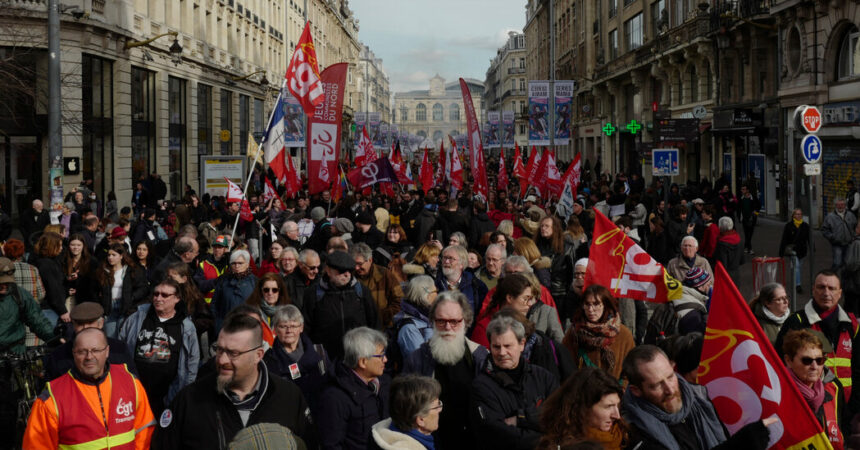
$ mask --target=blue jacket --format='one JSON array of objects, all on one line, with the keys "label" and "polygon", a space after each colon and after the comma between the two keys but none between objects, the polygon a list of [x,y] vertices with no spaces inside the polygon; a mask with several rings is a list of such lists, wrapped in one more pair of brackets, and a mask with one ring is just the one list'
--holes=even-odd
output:
[{"label": "blue jacket", "polygon": [[[186,315],[182,321],[182,345],[179,355],[177,375],[169,388],[167,396],[164,400],[164,405],[168,405],[181,389],[195,381],[198,369],[200,357],[200,351],[195,328],[190,317]],[[151,306],[147,303],[139,306],[136,312],[129,316],[123,324],[119,334],[119,340],[125,342],[133,359],[139,332]]]},{"label": "blue jacket", "polygon": [[373,387],[364,383],[350,368],[339,362],[335,369],[335,375],[321,394],[318,413],[315,417],[319,430],[324,430],[320,437],[322,450],[337,449],[345,449],[365,450],[371,439],[371,429],[374,424],[388,417],[388,380],[386,376],[379,378],[380,385],[379,392],[375,393]]},{"label": "blue jacket", "polygon": [[405,301],[401,303],[401,311],[394,316],[394,321],[395,327],[400,327],[397,337],[397,342],[404,357],[408,356],[431,338],[433,334],[433,328],[426,313],[422,311],[416,306]]},{"label": "blue jacket", "polygon": [[[483,301],[487,294],[488,290],[485,284],[471,273],[464,270],[457,289],[466,296],[476,316],[480,311]],[[440,269],[436,280],[436,285],[440,293],[449,290],[447,282],[441,270]],[[471,330],[467,330],[467,335],[469,334]]]},{"label": "blue jacket", "polygon": [[230,274],[225,274],[220,277],[214,292],[211,304],[213,314],[215,318],[215,324],[216,332],[220,331],[223,321],[226,316],[232,309],[241,304],[251,295],[258,281],[257,277],[252,274],[240,278]]},{"label": "blue jacket", "polygon": [[[412,373],[424,376],[433,377],[437,363],[433,357],[430,350],[429,343],[424,343],[415,351],[405,359],[403,373]],[[466,338],[466,345],[471,354],[472,360],[474,364],[474,372],[476,376],[481,372],[485,365],[489,354],[488,350],[483,346]]]}]

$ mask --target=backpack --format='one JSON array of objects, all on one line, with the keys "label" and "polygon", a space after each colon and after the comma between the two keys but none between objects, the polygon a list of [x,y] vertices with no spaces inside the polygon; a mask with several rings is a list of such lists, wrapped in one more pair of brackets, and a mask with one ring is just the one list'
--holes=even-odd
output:
[{"label": "backpack", "polygon": [[398,342],[398,337],[401,330],[406,324],[414,324],[413,318],[407,316],[396,322],[391,326],[385,328],[384,333],[388,343],[385,352],[387,358],[387,362],[385,366],[385,372],[392,376],[399,374],[403,370],[404,364],[404,356]]},{"label": "backpack", "polygon": [[678,313],[687,310],[695,309],[703,314],[705,322],[707,319],[707,309],[702,305],[696,302],[690,302],[682,304],[676,306],[674,302],[670,301],[662,304],[655,309],[647,325],[643,343],[648,344],[656,344],[659,339],[666,338],[670,336],[678,334]]}]

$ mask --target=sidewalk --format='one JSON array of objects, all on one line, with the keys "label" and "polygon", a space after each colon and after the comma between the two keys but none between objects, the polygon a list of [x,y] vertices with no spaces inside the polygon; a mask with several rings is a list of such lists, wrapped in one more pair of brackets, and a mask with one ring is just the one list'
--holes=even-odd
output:
[{"label": "sidewalk", "polygon": [[[740,269],[740,278],[736,282],[741,293],[748,301],[754,297],[753,286],[753,266],[750,261],[756,257],[778,257],[779,246],[785,222],[763,217],[760,217],[754,231],[752,247],[755,255],[745,255],[745,263]],[[831,247],[818,230],[812,230],[813,246],[805,259],[801,277],[803,293],[798,296],[796,305],[802,305],[810,298],[811,286],[809,271],[809,264],[812,263],[813,273],[825,268],[829,268],[831,264]],[[743,236],[743,228],[739,226],[738,231]],[[786,262],[786,272],[791,268]],[[786,273],[787,281],[790,274]],[[793,294],[789,292],[789,297]]]}]

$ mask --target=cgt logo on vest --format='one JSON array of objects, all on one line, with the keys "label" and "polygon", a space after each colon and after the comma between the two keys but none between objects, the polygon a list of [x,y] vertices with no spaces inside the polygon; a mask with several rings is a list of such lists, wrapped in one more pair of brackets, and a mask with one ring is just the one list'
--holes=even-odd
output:
[{"label": "cgt logo on vest", "polygon": [[121,416],[116,419],[116,423],[121,423],[129,421],[134,419],[135,417],[133,413],[134,412],[133,401],[124,402],[121,397],[117,403],[116,412],[117,416]]}]

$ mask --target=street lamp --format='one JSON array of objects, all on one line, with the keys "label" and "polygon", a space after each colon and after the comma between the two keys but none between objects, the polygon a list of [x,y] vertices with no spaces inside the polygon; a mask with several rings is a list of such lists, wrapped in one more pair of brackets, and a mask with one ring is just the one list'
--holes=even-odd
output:
[{"label": "street lamp", "polygon": [[264,73],[259,82],[259,83],[262,88],[266,88],[269,84],[269,82],[265,75],[266,70],[259,70],[254,72],[253,72],[243,76],[235,76],[230,78],[230,82],[236,82],[246,80],[252,76],[260,73]]},{"label": "street lamp", "polygon": [[129,49],[141,46],[147,46],[151,43],[160,38],[169,35],[174,37],[174,41],[169,48],[169,54],[174,65],[178,65],[181,61],[182,46],[178,43],[178,32],[174,31],[171,31],[162,33],[146,40],[138,41],[129,41],[124,44],[124,49]]}]

